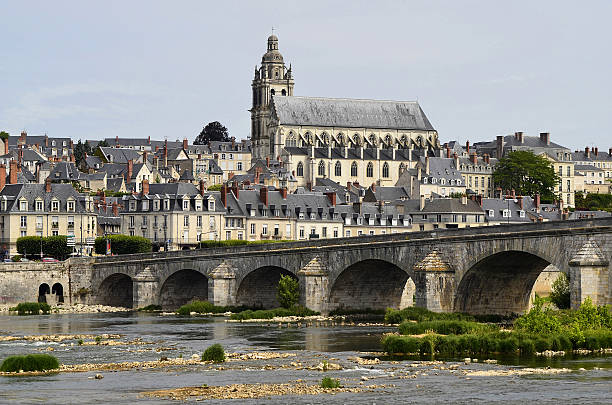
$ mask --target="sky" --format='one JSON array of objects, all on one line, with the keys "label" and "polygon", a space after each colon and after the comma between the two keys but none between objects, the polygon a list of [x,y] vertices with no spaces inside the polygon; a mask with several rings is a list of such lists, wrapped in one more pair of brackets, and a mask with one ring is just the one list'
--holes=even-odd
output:
[{"label": "sky", "polygon": [[254,69],[264,53],[273,26],[286,64],[292,63],[296,95],[307,96],[418,101],[444,143],[451,140],[478,142],[520,131],[537,136],[539,132],[550,132],[552,141],[577,150],[587,146],[612,147],[612,1],[393,1],[136,1],[26,1],[0,0],[0,129],[16,135],[22,132],[86,140],[120,136],[193,140],[208,121],[221,121],[238,140],[249,137],[251,90]]}]

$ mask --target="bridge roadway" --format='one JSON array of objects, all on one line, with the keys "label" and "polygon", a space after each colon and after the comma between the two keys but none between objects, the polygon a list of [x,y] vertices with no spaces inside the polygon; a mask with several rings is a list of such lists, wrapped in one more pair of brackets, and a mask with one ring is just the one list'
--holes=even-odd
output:
[{"label": "bridge roadway", "polygon": [[[610,260],[612,253],[612,218],[592,219],[460,229],[256,245],[72,260],[48,269],[39,268],[35,275],[20,265],[0,272],[0,277],[13,281],[0,284],[0,301],[16,301],[37,294],[42,284],[68,286],[65,300],[139,308],[153,303],[171,310],[195,298],[208,300],[218,305],[277,306],[275,287],[282,274],[297,277],[301,291],[301,304],[324,313],[337,308],[382,308],[415,305],[435,311],[457,311],[504,314],[524,312],[528,307],[533,285],[542,271],[551,264],[570,276],[571,304],[574,308],[588,296],[597,304],[612,304]],[[16,286],[23,293],[14,293]],[[14,272],[9,279],[6,272]]]}]

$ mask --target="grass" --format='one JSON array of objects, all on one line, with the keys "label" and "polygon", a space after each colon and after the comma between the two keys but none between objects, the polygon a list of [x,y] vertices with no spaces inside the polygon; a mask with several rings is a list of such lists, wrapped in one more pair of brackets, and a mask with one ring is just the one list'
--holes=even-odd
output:
[{"label": "grass", "polygon": [[20,303],[15,307],[8,309],[13,312],[17,312],[19,316],[20,315],[39,315],[42,311],[42,314],[49,314],[51,309],[50,305],[46,303],[30,302],[26,302],[24,303]]},{"label": "grass", "polygon": [[264,319],[270,319],[277,317],[297,316],[301,317],[319,315],[319,313],[302,306],[296,306],[291,308],[278,308],[266,310],[248,310],[232,314],[230,319],[235,320]]},{"label": "grass", "polygon": [[463,334],[498,330],[499,328],[495,326],[476,322],[459,320],[435,320],[433,321],[425,321],[416,323],[408,321],[402,323],[399,327],[400,334],[405,335],[417,335],[432,331],[433,332],[446,335],[451,334]]},{"label": "grass", "polygon": [[205,350],[202,356],[202,361],[212,361],[218,363],[225,362],[226,356],[223,347],[219,344],[213,344]]},{"label": "grass", "polygon": [[28,355],[23,355],[11,356],[5,359],[0,367],[0,371],[5,372],[34,371],[45,371],[57,369],[59,368],[59,363],[56,357],[46,354],[32,354]]},{"label": "grass", "polygon": [[338,379],[334,379],[329,377],[324,377],[321,382],[320,384],[321,388],[331,389],[340,388],[340,383]]},{"label": "grass", "polygon": [[471,315],[462,313],[438,313],[430,311],[424,308],[416,307],[409,307],[401,310],[389,309],[388,308],[385,314],[385,322],[388,323],[398,324],[408,320],[420,322],[426,321],[443,320],[453,320],[476,321],[475,317]]},{"label": "grass", "polygon": [[216,313],[234,312],[238,312],[243,311],[247,308],[243,307],[227,306],[217,306],[207,301],[202,301],[196,300],[191,302],[180,307],[176,312],[180,315],[188,315],[193,312],[202,314],[209,313],[218,314]]}]

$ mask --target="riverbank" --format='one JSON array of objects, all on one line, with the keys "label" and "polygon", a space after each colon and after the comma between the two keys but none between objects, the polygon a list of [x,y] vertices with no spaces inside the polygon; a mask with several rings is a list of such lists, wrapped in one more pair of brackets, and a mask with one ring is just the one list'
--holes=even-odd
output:
[{"label": "riverbank", "polygon": [[[121,307],[117,307],[102,305],[71,304],[73,305],[65,304],[61,304],[63,305],[51,306],[51,313],[61,314],[94,313],[104,313],[127,312],[133,311],[133,309]],[[0,307],[0,313],[5,315],[14,313],[9,311],[9,310],[17,305],[15,304],[2,304]]]}]

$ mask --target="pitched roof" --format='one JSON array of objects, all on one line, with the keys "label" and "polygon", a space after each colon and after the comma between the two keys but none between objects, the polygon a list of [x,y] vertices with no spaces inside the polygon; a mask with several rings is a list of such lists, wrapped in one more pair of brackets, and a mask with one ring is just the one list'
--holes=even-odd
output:
[{"label": "pitched roof", "polygon": [[417,102],[382,101],[376,100],[320,98],[289,96],[273,96],[273,111],[281,124],[299,125],[325,127],[360,128],[416,129],[421,130],[433,131],[434,129]]}]

